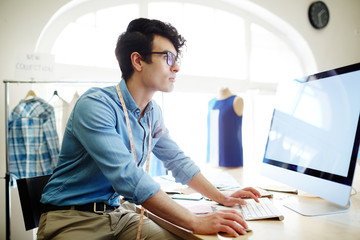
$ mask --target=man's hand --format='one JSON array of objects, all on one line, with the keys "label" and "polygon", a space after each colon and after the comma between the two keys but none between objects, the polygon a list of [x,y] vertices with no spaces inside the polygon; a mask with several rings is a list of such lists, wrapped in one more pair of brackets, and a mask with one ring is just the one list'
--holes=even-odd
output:
[{"label": "man's hand", "polygon": [[245,205],[246,203],[246,201],[240,198],[244,198],[244,197],[248,198],[252,198],[257,202],[259,202],[258,197],[262,196],[258,193],[260,192],[255,189],[251,187],[247,187],[240,190],[238,190],[234,192],[228,196],[225,196],[225,200],[224,200],[221,202],[220,203],[225,206],[232,206],[236,204]]},{"label": "man's hand", "polygon": [[215,234],[219,232],[224,232],[229,234],[235,237],[239,237],[239,234],[243,235],[247,233],[244,229],[248,228],[247,224],[241,214],[234,210],[221,210],[205,215],[196,215],[196,221],[193,228],[193,232],[197,234]]}]

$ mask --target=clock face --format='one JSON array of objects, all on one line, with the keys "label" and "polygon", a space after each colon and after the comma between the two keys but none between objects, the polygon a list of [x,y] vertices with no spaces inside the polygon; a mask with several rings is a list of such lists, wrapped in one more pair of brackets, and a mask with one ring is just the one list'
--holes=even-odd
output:
[{"label": "clock face", "polygon": [[316,1],[318,2],[315,2],[310,5],[308,14],[309,18],[311,24],[314,28],[319,29],[323,28],[328,24],[329,20],[329,11],[325,3],[321,1]]}]

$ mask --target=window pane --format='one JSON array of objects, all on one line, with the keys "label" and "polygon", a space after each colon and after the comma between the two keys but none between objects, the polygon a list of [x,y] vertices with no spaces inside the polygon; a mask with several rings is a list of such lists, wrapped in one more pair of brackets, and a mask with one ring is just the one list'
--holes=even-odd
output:
[{"label": "window pane", "polygon": [[95,26],[96,22],[95,21],[96,18],[94,13],[90,13],[86,14],[78,18],[75,22],[77,25],[82,26],[92,27]]},{"label": "window pane", "polygon": [[243,20],[239,17],[230,13],[210,7],[194,4],[172,3],[149,3],[149,17],[169,22],[174,25],[187,41],[181,68],[181,73],[198,76],[205,76],[241,79],[245,79],[246,75],[246,60],[244,24]]},{"label": "window pane", "polygon": [[97,48],[96,55],[94,56],[96,59],[96,66],[101,67],[109,67],[119,69],[118,63],[116,59],[114,51],[116,46],[117,40],[119,35],[125,31],[129,22],[135,18],[139,17],[139,8],[137,4],[132,4],[130,5],[126,5],[115,7],[110,8],[97,11],[96,16],[97,41],[96,46],[102,46]]},{"label": "window pane", "polygon": [[52,49],[51,53],[55,55],[55,59],[56,63],[60,63],[69,64],[79,65],[94,66],[95,64],[94,58],[92,54],[94,52],[90,49],[94,49],[94,39],[96,38],[94,28],[91,26],[82,25],[74,23],[70,23],[62,32],[57,39]]},{"label": "window pane", "polygon": [[166,126],[169,130],[171,136],[185,153],[188,156],[200,165],[204,165],[206,162],[207,136],[207,120],[208,102],[214,97],[213,94],[205,93],[197,93],[173,92],[164,94],[162,110],[163,110],[164,119]]},{"label": "window pane", "polygon": [[291,49],[279,38],[272,33],[261,27],[255,24],[251,24],[251,32],[252,46],[250,58],[250,63],[251,79],[249,80],[260,82],[270,82],[277,83],[280,81],[302,76],[302,72],[297,58]]},{"label": "window pane", "polygon": [[100,10],[95,13],[90,13],[80,17],[74,22],[69,24],[61,33],[55,43],[51,52],[51,53],[55,55],[55,61],[59,63],[79,65],[103,67],[108,68],[118,68],[118,64],[114,52],[118,36],[125,31],[128,24],[131,20],[139,16],[139,6],[136,4],[129,4]]},{"label": "window pane", "polygon": [[209,59],[215,60],[216,66],[214,66],[216,70],[215,76],[220,77],[225,77],[239,79],[243,80],[248,77],[246,72],[247,68],[247,54],[245,42],[245,36],[244,23],[243,19],[239,17],[229,13],[223,11],[217,10],[215,13],[215,26],[213,34],[214,37],[213,42],[214,51],[218,52],[214,56],[214,58]]},{"label": "window pane", "polygon": [[187,16],[184,20],[184,36],[188,39],[187,46],[187,51],[184,60],[182,64],[182,72],[190,75],[201,76],[213,76],[214,72],[215,58],[211,53],[213,49],[208,47],[212,45],[212,40],[210,36],[212,36],[212,26],[214,26],[214,9],[197,5],[189,4],[185,4],[184,14]]},{"label": "window pane", "polygon": [[179,2],[154,2],[148,4],[148,17],[151,19],[157,19],[166,22],[171,23],[182,35],[183,31],[183,18],[184,18],[183,14],[184,8],[183,9],[184,4]]}]

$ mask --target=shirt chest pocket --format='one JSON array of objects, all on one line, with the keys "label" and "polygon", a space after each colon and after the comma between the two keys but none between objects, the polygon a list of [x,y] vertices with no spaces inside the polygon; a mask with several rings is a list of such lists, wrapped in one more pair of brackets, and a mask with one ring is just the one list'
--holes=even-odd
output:
[{"label": "shirt chest pocket", "polygon": [[155,127],[155,131],[153,131],[152,136],[152,149],[160,139],[167,131],[160,127],[156,128]]}]

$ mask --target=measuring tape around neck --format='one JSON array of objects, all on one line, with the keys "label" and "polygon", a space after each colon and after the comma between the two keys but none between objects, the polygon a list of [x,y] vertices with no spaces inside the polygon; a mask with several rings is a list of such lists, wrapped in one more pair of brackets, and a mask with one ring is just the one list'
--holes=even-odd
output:
[{"label": "measuring tape around neck", "polygon": [[[119,85],[116,86],[118,96],[122,105],[126,121],[129,136],[130,142],[131,151],[132,151],[134,155],[135,163],[137,166],[137,160],[135,148],[134,141],[130,124],[129,116],[128,113],[127,108],[122,95],[120,89]],[[152,134],[150,117],[148,116],[149,131],[148,150],[146,160],[146,172],[150,171],[149,170],[149,166],[151,150],[151,136]],[[140,215],[139,224],[137,232],[136,240],[140,240],[141,231],[143,218],[145,209],[146,208],[142,207]]]}]

